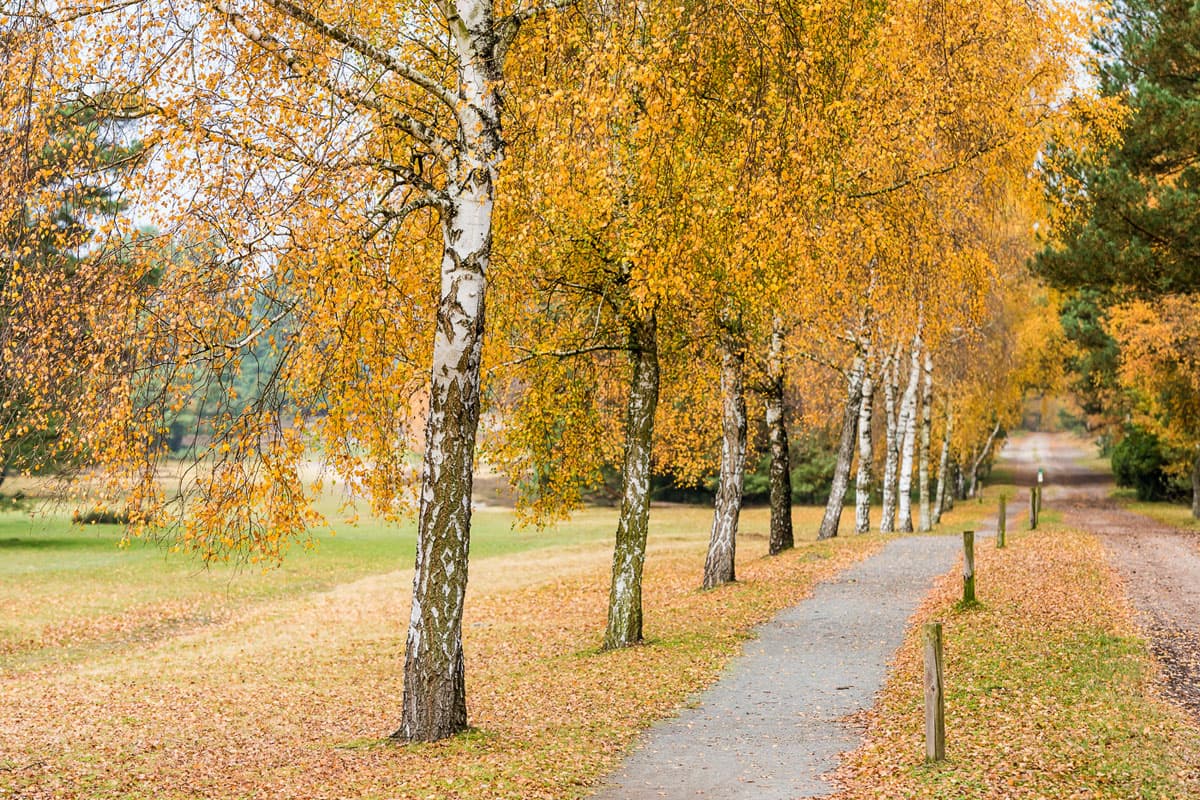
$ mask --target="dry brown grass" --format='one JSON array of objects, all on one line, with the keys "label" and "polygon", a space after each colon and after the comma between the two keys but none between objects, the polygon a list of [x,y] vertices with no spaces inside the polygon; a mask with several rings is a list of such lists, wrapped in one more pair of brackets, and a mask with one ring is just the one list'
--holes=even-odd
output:
[{"label": "dry brown grass", "polygon": [[806,595],[814,584],[880,547],[880,537],[849,537],[835,543],[808,543],[778,558],[764,558],[761,522],[752,514],[747,521],[737,584],[706,593],[697,591],[707,530],[699,525],[656,538],[646,569],[647,644],[620,652],[598,653],[608,585],[609,545],[597,542],[483,559],[473,564],[465,627],[472,732],[448,742],[403,748],[381,739],[398,725],[403,637],[412,575],[404,571],[366,577],[323,591],[268,598],[231,609],[229,618],[167,636],[129,641],[117,650],[94,649],[81,659],[10,672],[0,678],[0,788],[21,798],[343,798],[539,798],[579,796],[616,762],[638,732],[714,679],[752,626]]}]

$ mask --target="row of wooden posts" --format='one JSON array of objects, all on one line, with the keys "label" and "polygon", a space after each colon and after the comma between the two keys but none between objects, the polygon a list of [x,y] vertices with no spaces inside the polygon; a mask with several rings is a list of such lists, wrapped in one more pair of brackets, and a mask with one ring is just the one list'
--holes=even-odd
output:
[{"label": "row of wooden posts", "polygon": [[[944,688],[943,683],[943,626],[941,622],[931,622],[923,627],[926,761],[935,762],[945,760]],[[969,607],[976,604],[974,558],[974,530],[964,530],[963,535],[963,588],[962,607]],[[1041,475],[1039,471],[1039,482],[1031,487],[1029,505],[1029,522],[1031,530],[1036,530],[1041,506]],[[999,499],[999,509],[996,539],[996,548],[1006,547],[1006,496],[1002,493]]]}]

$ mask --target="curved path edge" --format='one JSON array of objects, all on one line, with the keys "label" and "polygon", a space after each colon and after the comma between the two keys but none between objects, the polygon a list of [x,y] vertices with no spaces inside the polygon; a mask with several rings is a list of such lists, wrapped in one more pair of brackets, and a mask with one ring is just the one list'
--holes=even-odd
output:
[{"label": "curved path edge", "polygon": [[871,706],[886,677],[888,664],[903,641],[908,621],[936,578],[954,567],[961,549],[960,536],[922,535],[893,539],[879,552],[817,586],[809,598],[755,629],[756,634],[717,682],[675,717],[658,723],[645,733],[633,754],[605,783],[594,800],[661,800],[665,798],[700,798],[788,800],[832,794],[837,788],[822,776],[837,767],[839,755],[856,747],[861,737],[847,717]]}]

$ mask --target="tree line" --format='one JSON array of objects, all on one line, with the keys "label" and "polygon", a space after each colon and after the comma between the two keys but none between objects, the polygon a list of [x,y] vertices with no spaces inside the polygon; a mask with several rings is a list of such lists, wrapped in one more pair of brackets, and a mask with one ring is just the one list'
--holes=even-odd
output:
[{"label": "tree line", "polygon": [[[20,156],[4,160],[0,221],[72,247],[72,259],[7,260],[3,360],[26,398],[18,428],[56,430],[57,447],[88,464],[94,496],[121,499],[134,529],[210,558],[275,559],[324,523],[302,466],[315,454],[380,516],[419,519],[399,739],[433,741],[467,726],[461,622],[467,584],[473,473],[480,457],[502,470],[518,489],[521,516],[536,523],[568,514],[612,465],[620,465],[620,501],[604,647],[639,643],[652,475],[718,476],[710,543],[700,582],[707,589],[735,579],[738,521],[750,448],[761,438],[770,461],[771,553],[792,547],[789,425],[832,429],[838,454],[820,537],[838,536],[852,479],[857,532],[872,529],[871,492],[882,490],[881,530],[929,530],[953,498],[968,495],[1027,390],[1045,386],[1060,337],[1044,324],[1050,301],[1024,271],[1045,202],[1029,175],[1049,134],[1066,130],[1062,93],[1089,22],[1077,9],[1013,0],[843,0],[833,3],[608,0],[502,4],[486,0],[286,1],[21,3],[3,16],[5,147]],[[210,419],[184,492],[168,491],[158,472],[177,424],[201,403]],[[66,103],[112,126],[72,140],[49,182],[27,154],[59,140],[50,121]],[[108,208],[85,208],[86,236],[54,223],[55,196],[104,180]],[[30,250],[6,233],[6,249]]]},{"label": "tree line", "polygon": [[1200,100],[1195,78],[1200,72],[1200,10],[1188,3],[1159,0],[1121,0],[1110,10],[1111,22],[1094,40],[1091,74],[1098,88],[1096,96],[1078,98],[1063,135],[1047,149],[1046,185],[1058,235],[1037,256],[1035,271],[1064,294],[1060,315],[1073,349],[1070,364],[1075,391],[1083,402],[1088,427],[1102,434],[1111,449],[1116,476],[1147,500],[1174,495],[1190,496],[1193,517],[1200,518],[1200,363],[1197,359],[1197,217],[1200,170],[1197,165]]}]

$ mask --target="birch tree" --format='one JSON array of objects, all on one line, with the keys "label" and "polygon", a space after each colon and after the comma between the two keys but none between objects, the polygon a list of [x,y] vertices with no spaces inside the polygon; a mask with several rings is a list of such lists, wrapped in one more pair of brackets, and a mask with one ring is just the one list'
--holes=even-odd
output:
[{"label": "birch tree", "polygon": [[795,546],[792,517],[792,494],[789,440],[785,417],[785,380],[783,350],[784,331],[781,319],[776,314],[773,318],[770,340],[768,348],[765,422],[767,426],[770,450],[770,529],[768,551],[770,555],[776,555]]},{"label": "birch tree", "polygon": [[885,362],[884,371],[885,375],[884,398],[885,420],[885,460],[883,476],[881,521],[879,529],[883,532],[895,531],[897,503],[897,484],[899,469],[901,431],[898,405],[901,347],[897,345]]},{"label": "birch tree", "polygon": [[865,533],[870,531],[870,517],[872,478],[872,471],[874,462],[873,439],[873,401],[875,394],[875,382],[869,353],[863,378],[858,423],[858,463],[855,486],[856,502],[855,529],[856,533]]},{"label": "birch tree", "polygon": [[930,531],[934,523],[930,503],[930,465],[932,434],[932,411],[934,399],[933,386],[933,359],[928,347],[923,354],[921,418],[918,459],[919,531],[924,532]]},{"label": "birch tree", "polygon": [[[221,373],[270,328],[286,325],[291,343],[255,411],[232,419],[215,438],[216,467],[195,484],[202,501],[190,507],[182,539],[209,557],[240,549],[274,558],[319,521],[296,469],[305,430],[326,439],[340,475],[365,487],[379,508],[395,514],[409,481],[415,485],[419,530],[398,737],[409,741],[441,739],[467,727],[461,622],[466,587],[474,449],[480,402],[480,372],[497,187],[505,156],[503,99],[506,57],[520,27],[556,4],[496,9],[490,0],[314,6],[292,0],[167,4],[80,4],[55,14],[73,23],[67,81],[112,87],[107,95],[139,120],[148,140],[161,154],[130,189],[157,199],[156,222],[173,237],[218,254],[223,285],[186,268],[160,287],[152,318],[159,327],[141,332],[136,375],[168,384],[156,408],[132,409],[137,426],[160,426],[163,410],[177,408],[201,362]],[[427,400],[420,476],[403,476],[403,407],[418,393]],[[379,339],[348,331],[395,322],[389,341],[403,340],[405,329],[429,341],[428,355],[411,360],[400,345],[372,349]],[[132,464],[157,460],[156,448],[140,446],[118,461],[145,478],[132,496],[152,506],[160,502],[150,471]],[[327,412],[284,427],[278,412],[282,401]],[[383,376],[393,386],[371,404],[359,390]],[[361,293],[372,280],[394,286],[407,265],[403,292]],[[421,271],[433,261],[439,264],[436,282]],[[131,32],[138,37],[136,51],[126,52]]]},{"label": "birch tree", "polygon": [[901,399],[898,424],[900,442],[899,465],[897,484],[897,497],[898,531],[910,533],[913,529],[911,509],[911,498],[913,467],[913,459],[918,426],[918,397],[921,374],[920,370],[922,347],[920,324],[910,344],[908,377],[904,393]]},{"label": "birch tree", "polygon": [[745,359],[744,344],[734,322],[727,321],[719,338],[721,361],[722,430],[720,468],[712,527],[704,571],[703,587],[707,589],[735,580],[736,537],[741,506],[746,454],[747,421],[745,395]]},{"label": "birch tree", "polygon": [[945,414],[944,429],[940,453],[936,485],[936,497],[932,513],[932,522],[934,526],[940,523],[942,514],[947,508],[947,498],[952,499],[953,495],[947,495],[946,489],[950,476],[950,458],[954,416],[951,401],[947,398],[945,405]]}]

